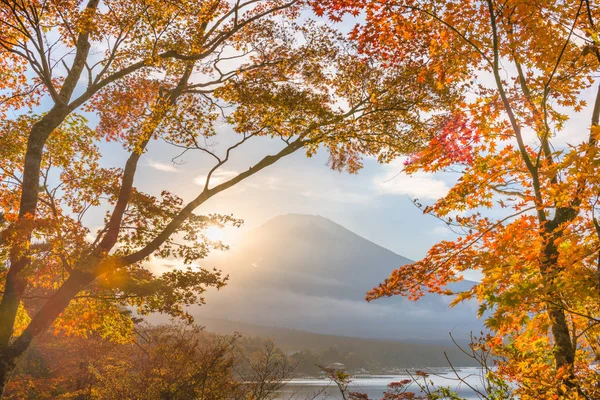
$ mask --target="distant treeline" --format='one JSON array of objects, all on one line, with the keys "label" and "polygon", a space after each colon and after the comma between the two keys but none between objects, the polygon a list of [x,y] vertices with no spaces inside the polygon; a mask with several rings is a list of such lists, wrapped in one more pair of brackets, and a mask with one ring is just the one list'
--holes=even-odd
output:
[{"label": "distant treeline", "polygon": [[227,334],[234,332],[241,332],[247,337],[271,338],[285,353],[290,355],[300,363],[298,371],[313,376],[315,369],[309,367],[315,362],[322,365],[337,362],[345,364],[346,368],[349,372],[356,372],[363,367],[371,372],[384,372],[396,369],[427,367],[449,367],[445,353],[455,367],[479,366],[479,364],[460,350],[458,346],[467,349],[470,341],[465,338],[455,338],[457,343],[453,343],[449,334],[447,341],[443,342],[436,341],[426,342],[403,340],[390,340],[361,338],[320,334],[293,329],[271,327],[217,319],[205,319],[201,322],[206,323],[207,330]]}]

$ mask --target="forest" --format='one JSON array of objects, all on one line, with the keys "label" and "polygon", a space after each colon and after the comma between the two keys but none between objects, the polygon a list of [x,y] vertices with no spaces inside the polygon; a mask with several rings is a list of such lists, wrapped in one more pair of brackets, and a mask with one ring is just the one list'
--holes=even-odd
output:
[{"label": "forest", "polygon": [[[413,212],[451,232],[438,237],[411,226],[412,232],[434,243],[417,259],[377,277],[380,284],[361,294],[369,306],[399,296],[423,305],[434,296],[444,296],[450,307],[468,304],[484,326],[462,350],[480,367],[483,383],[476,396],[488,399],[600,399],[600,169],[600,4],[587,0],[0,0],[0,398],[145,399],[274,399],[302,361],[267,340],[202,331],[203,321],[191,311],[209,305],[237,278],[233,272],[204,266],[212,254],[236,248],[220,233],[240,228],[274,201],[284,207],[319,198],[323,207],[334,201],[374,212],[381,208],[366,186],[352,196],[342,190],[341,182],[362,177],[387,166],[399,169],[378,186],[386,188],[395,177],[419,188],[411,198]],[[461,398],[449,388],[428,385],[429,372],[419,370],[411,380],[392,383],[383,400]],[[329,378],[343,399],[367,400],[368,394],[350,391],[351,372],[330,366],[337,357],[356,369],[348,353],[329,358],[321,354],[309,363],[314,372]],[[330,192],[316,186],[317,177],[333,171],[340,185],[329,183]],[[289,169],[305,175],[307,182],[293,194]],[[339,289],[352,274],[340,273],[326,283]],[[160,314],[172,323],[155,327],[144,321]],[[311,173],[314,160],[326,160],[319,173]],[[384,225],[387,210],[368,223]],[[193,170],[188,180],[174,171]],[[383,312],[377,325],[388,324]]]}]

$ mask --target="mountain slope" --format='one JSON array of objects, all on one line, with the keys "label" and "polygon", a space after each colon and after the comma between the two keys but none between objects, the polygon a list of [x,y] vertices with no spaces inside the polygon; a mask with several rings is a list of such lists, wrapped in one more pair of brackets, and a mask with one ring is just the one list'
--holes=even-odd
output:
[{"label": "mountain slope", "polygon": [[[466,337],[471,330],[479,332],[482,324],[476,320],[475,306],[470,304],[460,305],[452,310],[448,308],[449,298],[430,294],[417,303],[396,297],[368,303],[364,301],[365,293],[388,276],[392,270],[411,261],[353,233],[340,225],[320,216],[290,214],[274,218],[250,234],[230,251],[210,258],[203,263],[205,267],[217,267],[230,275],[229,285],[220,291],[207,294],[207,305],[192,310],[201,324],[204,316],[264,325],[298,329],[327,334],[375,338],[404,339],[448,340],[451,330],[456,337]],[[472,282],[461,282],[460,288],[470,287]]]}]

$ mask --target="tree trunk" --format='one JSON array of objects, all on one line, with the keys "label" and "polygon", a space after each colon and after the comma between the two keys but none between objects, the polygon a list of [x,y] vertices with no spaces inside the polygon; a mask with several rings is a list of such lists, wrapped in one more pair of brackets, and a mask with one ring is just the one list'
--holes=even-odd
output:
[{"label": "tree trunk", "polygon": [[27,284],[27,277],[21,273],[29,262],[27,251],[30,242],[33,229],[33,222],[37,208],[40,168],[45,144],[51,132],[59,126],[68,114],[67,107],[56,106],[43,117],[32,127],[29,137],[24,163],[23,180],[19,214],[19,219],[15,228],[19,231],[17,237],[18,242],[9,244],[11,248],[10,265],[6,279],[4,291],[0,305],[0,348],[7,347],[12,336],[16,313]]},{"label": "tree trunk", "polygon": [[555,341],[554,346],[555,365],[557,369],[560,368],[565,367],[572,370],[575,360],[575,349],[571,340],[570,332],[567,324],[564,310],[562,308],[554,306],[550,306],[548,312],[551,322],[552,333]]},{"label": "tree trunk", "polygon": [[14,360],[10,359],[10,357],[7,353],[7,349],[0,352],[0,398],[4,397],[4,392],[10,376],[15,367]]},{"label": "tree trunk", "polygon": [[562,235],[561,229],[561,225],[570,221],[576,216],[576,211],[571,208],[558,208],[554,219],[546,223],[545,227],[546,239],[546,243],[544,247],[543,260],[541,267],[541,271],[550,290],[548,294],[551,298],[547,311],[550,321],[552,334],[554,341],[554,349],[555,365],[557,369],[565,368],[572,373],[575,360],[575,345],[572,341],[564,309],[560,306],[560,298],[553,290],[554,281],[559,267],[558,263],[559,251],[555,244],[556,240]]},{"label": "tree trunk", "polygon": [[68,305],[73,297],[93,281],[95,276],[92,274],[74,271],[61,287],[55,292],[34,317],[23,333],[11,343],[5,346],[0,347],[0,398],[2,398],[4,390],[11,373],[14,369],[17,358],[25,352],[29,347],[33,339],[47,330],[55,319],[60,315]]},{"label": "tree trunk", "polygon": [[[10,265],[0,306],[0,349],[7,349],[12,336],[14,323],[18,307],[27,285],[27,277],[20,272],[29,264],[29,258],[27,252],[34,227],[33,223],[37,209],[39,189],[40,170],[44,147],[50,135],[65,119],[75,109],[68,104],[79,80],[89,53],[90,46],[89,39],[90,29],[86,29],[79,33],[76,43],[76,50],[73,63],[64,81],[54,105],[42,118],[33,125],[29,134],[23,167],[23,174],[19,207],[19,217],[17,223],[18,242],[11,244]],[[86,9],[94,14],[99,4],[99,0],[87,0]]]},{"label": "tree trunk", "polygon": [[16,367],[16,361],[19,356],[26,350],[29,345],[29,343],[25,346],[14,343],[10,345],[3,347],[0,351],[0,398],[3,398],[5,389],[12,374]]}]

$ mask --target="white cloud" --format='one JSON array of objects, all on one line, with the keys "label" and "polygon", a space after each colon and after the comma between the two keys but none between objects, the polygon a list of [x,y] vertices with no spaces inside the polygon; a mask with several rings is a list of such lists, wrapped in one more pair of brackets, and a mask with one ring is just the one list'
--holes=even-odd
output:
[{"label": "white cloud", "polygon": [[[239,174],[239,172],[232,170],[216,170],[211,176],[209,185],[213,187],[231,179]],[[204,186],[206,182],[207,176],[205,175],[199,175],[193,180],[197,185]]]},{"label": "white cloud", "polygon": [[93,243],[96,239],[99,231],[105,227],[99,225],[97,226],[96,226],[89,228],[89,232],[85,235],[85,241],[89,243]]},{"label": "white cloud", "polygon": [[270,190],[280,190],[282,186],[283,182],[281,178],[273,176],[269,176],[264,179],[264,183],[263,186],[265,186]]},{"label": "white cloud", "polygon": [[418,172],[411,175],[408,175],[402,171],[404,159],[400,159],[385,166],[386,172],[381,175],[375,176],[372,182],[378,192],[382,194],[407,195],[414,198],[434,200],[445,196],[449,190],[448,185],[443,181],[435,178],[433,174],[422,172]]},{"label": "white cloud", "polygon": [[301,196],[312,198],[326,200],[331,202],[350,203],[366,203],[372,200],[372,196],[366,194],[347,191],[337,188],[333,188],[328,190],[316,192],[310,191],[305,191],[300,193]]},{"label": "white cloud", "polygon": [[175,259],[164,259],[152,256],[143,264],[144,268],[149,271],[156,275],[160,275],[166,272],[171,271],[175,269],[184,269],[189,266],[193,269],[198,269],[202,268],[198,261],[191,262],[189,265],[185,265],[181,260]]},{"label": "white cloud", "polygon": [[177,170],[172,164],[168,164],[154,161],[152,160],[151,159],[148,163],[149,166],[154,169],[165,172],[177,172]]},{"label": "white cloud", "polygon": [[[368,304],[365,300],[341,298],[307,294],[265,286],[249,287],[240,286],[231,281],[226,287],[218,292],[210,287],[206,306],[189,308],[196,318],[216,318],[226,314],[230,320],[239,321],[268,326],[276,326],[328,334],[357,336],[386,338],[419,337],[428,339],[446,337],[448,331],[468,337],[468,331],[481,328],[476,318],[471,302],[461,304],[450,310],[447,305],[449,299],[445,299],[441,296],[428,296],[426,302],[417,303],[402,299],[383,299]],[[432,324],[436,325],[438,334],[431,331]],[[386,324],[376,324],[384,319]]]},{"label": "white cloud", "polygon": [[431,231],[432,234],[439,236],[447,236],[452,233],[452,232],[449,227],[445,226],[435,226]]}]

